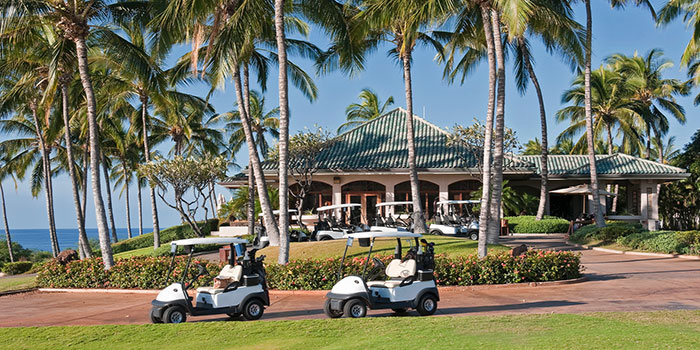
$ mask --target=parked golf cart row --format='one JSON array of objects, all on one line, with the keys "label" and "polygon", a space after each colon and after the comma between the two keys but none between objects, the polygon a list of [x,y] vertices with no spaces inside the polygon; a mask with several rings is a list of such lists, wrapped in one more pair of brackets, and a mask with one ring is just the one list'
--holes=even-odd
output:
[{"label": "parked golf cart row", "polygon": [[[433,244],[421,239],[421,234],[394,231],[390,232],[364,232],[347,234],[345,249],[338,273],[338,281],[326,296],[324,311],[331,319],[343,316],[357,318],[366,316],[368,309],[391,309],[398,314],[414,308],[421,315],[430,315],[436,312],[439,295],[434,278],[434,253]],[[166,276],[168,280],[175,267],[177,247],[182,246],[187,254],[186,265],[178,281],[171,284],[162,290],[152,302],[150,315],[152,323],[183,323],[190,316],[225,314],[232,318],[243,317],[248,320],[256,320],[262,317],[266,306],[270,305],[265,271],[263,263],[265,256],[255,257],[257,249],[249,245],[248,241],[238,238],[194,238],[171,242],[171,263]],[[215,244],[230,245],[230,253],[228,263],[215,278],[214,287],[198,287],[193,298],[187,292],[197,280],[210,274],[203,265],[197,264],[198,272],[188,281],[188,273],[192,260],[195,245]],[[343,268],[348,250],[356,239],[361,247],[370,247],[361,275],[351,275],[343,278]],[[386,267],[378,258],[372,258],[372,252],[376,238],[396,238],[394,257]],[[409,245],[406,255],[402,254],[402,238]],[[374,264],[368,272],[370,259]],[[383,274],[390,279],[382,278]]]},{"label": "parked golf cart row", "polygon": [[[376,203],[376,215],[371,227],[362,223],[362,219],[357,210],[362,206],[356,203],[323,206],[316,209],[319,219],[315,222],[313,230],[309,234],[297,209],[289,209],[291,230],[290,235],[290,242],[318,241],[341,239],[352,233],[367,232],[413,232],[412,202],[406,201]],[[435,202],[435,209],[434,222],[429,227],[429,233],[438,235],[466,236],[473,240],[477,240],[479,229],[478,219],[473,214],[473,207],[480,202],[472,200],[448,200]],[[264,247],[270,242],[263,228],[259,241],[260,247]],[[398,212],[389,208],[402,208],[395,217],[391,212]],[[277,217],[280,211],[276,210],[272,213]]]}]

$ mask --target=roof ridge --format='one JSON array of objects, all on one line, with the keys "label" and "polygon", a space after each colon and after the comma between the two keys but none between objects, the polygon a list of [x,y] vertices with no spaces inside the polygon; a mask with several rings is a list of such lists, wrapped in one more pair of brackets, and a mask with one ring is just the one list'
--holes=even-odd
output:
[{"label": "roof ridge", "polygon": [[687,172],[687,170],[682,168],[667,164],[662,163],[648,159],[640,157],[633,156],[625,153],[617,152],[614,155],[637,159],[655,166],[660,166],[673,169],[682,171],[683,172]]},{"label": "roof ridge", "polygon": [[391,114],[398,110],[402,110],[404,109],[400,107],[396,107],[398,108],[395,108],[390,111],[380,115],[375,118],[366,121],[355,127],[343,132],[343,133],[336,135],[335,139],[345,135],[355,131],[358,129],[363,127],[376,121],[387,117]]}]

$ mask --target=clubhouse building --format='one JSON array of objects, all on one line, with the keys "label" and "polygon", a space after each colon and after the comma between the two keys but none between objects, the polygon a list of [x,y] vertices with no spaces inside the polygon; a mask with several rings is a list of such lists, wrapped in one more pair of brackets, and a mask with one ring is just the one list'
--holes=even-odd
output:
[{"label": "clubhouse building", "polygon": [[[312,190],[305,202],[305,210],[324,205],[348,203],[360,203],[363,220],[371,220],[376,214],[375,204],[382,202],[410,200],[411,195],[408,168],[408,157],[404,109],[399,108],[337,136],[336,142],[319,154],[320,170],[314,174]],[[652,231],[660,228],[658,212],[658,185],[686,178],[690,175],[683,169],[620,153],[609,155],[596,155],[596,162],[601,191],[601,202],[606,210],[606,218],[639,222]],[[433,217],[435,200],[458,199],[470,199],[473,192],[479,190],[481,183],[481,172],[478,160],[480,152],[463,145],[448,145],[448,132],[419,117],[414,118],[416,157],[420,186],[421,201],[428,216]],[[571,220],[591,211],[592,196],[588,184],[590,180],[588,155],[549,155],[549,166],[550,214]],[[511,156],[506,159],[503,178],[514,191],[529,193],[538,197],[540,184],[540,156]],[[247,170],[220,183],[223,187],[234,188],[247,185]],[[267,162],[262,166],[269,186],[277,183],[277,163]],[[606,189],[617,188],[617,196],[607,193]],[[617,210],[612,213],[613,201]],[[290,176],[290,185],[295,182]]]}]

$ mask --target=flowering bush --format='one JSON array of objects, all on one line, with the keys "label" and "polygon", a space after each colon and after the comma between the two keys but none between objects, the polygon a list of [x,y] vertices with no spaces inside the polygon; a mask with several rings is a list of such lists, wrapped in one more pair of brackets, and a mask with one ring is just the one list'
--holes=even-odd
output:
[{"label": "flowering bush", "polygon": [[[479,259],[475,256],[449,257],[445,255],[436,255],[434,276],[439,286],[493,284],[550,281],[578,278],[581,274],[580,256],[576,252],[530,251],[523,255],[514,257],[506,253],[492,254],[483,259]],[[134,257],[117,260],[115,265],[109,272],[103,269],[101,258],[97,258],[74,261],[64,266],[53,260],[44,265],[37,278],[38,284],[43,287],[64,288],[85,288],[160,289],[166,287],[166,276],[170,261],[168,257]],[[300,290],[329,289],[336,283],[340,258],[292,260],[286,265],[271,264],[266,266],[267,280],[270,288],[285,290]],[[343,268],[343,275],[362,275],[366,257],[345,260]],[[219,273],[222,264],[201,262],[209,271],[209,276],[200,277],[194,285],[195,288],[208,282]],[[180,279],[185,265],[186,257],[176,257],[176,266],[170,277],[170,282]],[[198,270],[194,265],[198,261],[194,259],[187,276],[191,279]],[[393,256],[377,256],[387,265]],[[368,272],[372,267],[371,261]]]},{"label": "flowering bush", "polygon": [[[530,251],[523,255],[515,257],[505,253],[492,254],[483,259],[479,259],[474,255],[458,257],[449,257],[445,255],[436,255],[434,276],[438,285],[472,285],[551,281],[577,278],[581,276],[580,254],[560,251]],[[338,268],[340,264],[340,258],[330,258],[323,260],[314,260],[310,259],[290,261],[289,265],[272,265],[266,267],[267,271],[268,282],[271,288],[280,289],[305,290],[314,289],[330,289],[337,281]],[[343,267],[343,275],[354,274],[360,275],[365,262],[365,258],[354,258],[346,261]],[[386,264],[391,260],[392,256],[379,257]]]},{"label": "flowering bush", "polygon": [[[53,260],[44,264],[43,269],[38,273],[37,282],[40,287],[63,288],[101,288],[138,289],[163,289],[167,284],[181,279],[186,262],[186,257],[176,257],[176,265],[168,278],[167,274],[171,258],[165,257],[135,257],[118,259],[112,269],[105,272],[101,258],[96,258],[72,261],[65,266]],[[198,271],[194,264],[199,263],[206,267],[210,275],[201,277],[193,284],[195,288],[207,282],[218,274],[221,269],[220,265],[193,259],[188,272],[186,282],[190,280]]]}]

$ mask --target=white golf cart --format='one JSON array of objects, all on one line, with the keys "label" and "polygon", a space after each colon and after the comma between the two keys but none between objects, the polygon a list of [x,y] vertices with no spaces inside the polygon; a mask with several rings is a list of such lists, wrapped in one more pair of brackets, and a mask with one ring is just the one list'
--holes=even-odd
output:
[{"label": "white golf cart", "polygon": [[400,213],[394,218],[389,211],[389,207],[404,207],[407,209],[412,208],[412,202],[406,201],[400,201],[398,202],[385,202],[376,204],[377,211],[377,215],[375,219],[374,225],[370,227],[370,231],[379,231],[386,232],[401,231],[399,232],[408,231],[412,231],[412,219],[410,210],[404,214]]},{"label": "white golf cart", "polygon": [[[478,219],[472,215],[472,206],[480,204],[480,202],[475,200],[448,200],[436,202],[436,213],[434,216],[434,223],[429,226],[429,233],[437,235],[462,235],[467,236],[472,240],[478,240],[479,226]],[[462,209],[462,214],[458,215],[459,209]]]},{"label": "white golf cart", "polygon": [[[325,314],[333,319],[344,315],[348,317],[357,318],[366,316],[367,309],[391,309],[397,313],[404,313],[410,308],[415,308],[420,315],[431,315],[436,312],[439,296],[433,274],[434,264],[433,244],[425,241],[420,234],[415,233],[393,231],[395,232],[364,232],[347,235],[347,243],[338,274],[339,281],[326,296],[324,307]],[[359,240],[360,246],[369,246],[369,252],[361,276],[348,276],[341,279],[342,271],[348,248],[352,245],[355,239]],[[394,254],[394,259],[386,266],[376,257],[372,259],[374,266],[368,275],[367,270],[374,244],[376,238],[396,238],[397,243]],[[402,257],[401,239],[407,240],[410,247],[406,255]],[[382,272],[390,279],[379,278]]]},{"label": "white golf cart", "polygon": [[[351,233],[367,231],[369,228],[362,224],[359,216],[356,212],[361,206],[361,204],[353,203],[346,204],[334,205],[318,207],[316,210],[318,214],[318,222],[315,223],[314,231],[311,238],[319,241],[328,240],[340,239]],[[339,217],[336,217],[336,211],[340,213]]]},{"label": "white golf cart", "polygon": [[[290,242],[300,242],[307,241],[310,239],[304,231],[305,227],[301,220],[297,209],[288,209],[288,213],[290,214],[290,233],[289,231]],[[278,218],[280,210],[273,210],[273,215]]]},{"label": "white golf cart", "polygon": [[[185,251],[188,255],[187,262],[180,281],[172,283],[160,292],[152,302],[152,307],[150,316],[153,323],[178,323],[185,322],[187,315],[196,316],[218,314],[225,314],[234,319],[242,315],[248,320],[256,320],[263,316],[264,306],[269,306],[269,297],[265,277],[265,272],[263,264],[264,256],[255,258],[256,249],[245,250],[248,241],[238,238],[191,238],[171,242],[172,260],[167,274],[168,279],[175,266],[175,259],[178,246],[183,246]],[[194,245],[215,244],[230,245],[231,251],[228,264],[223,268],[217,277],[218,281],[227,284],[222,287],[197,287],[195,299],[188,295],[188,290],[197,279],[209,275],[204,266],[198,264],[198,273],[188,283],[187,275],[194,251]]]}]

